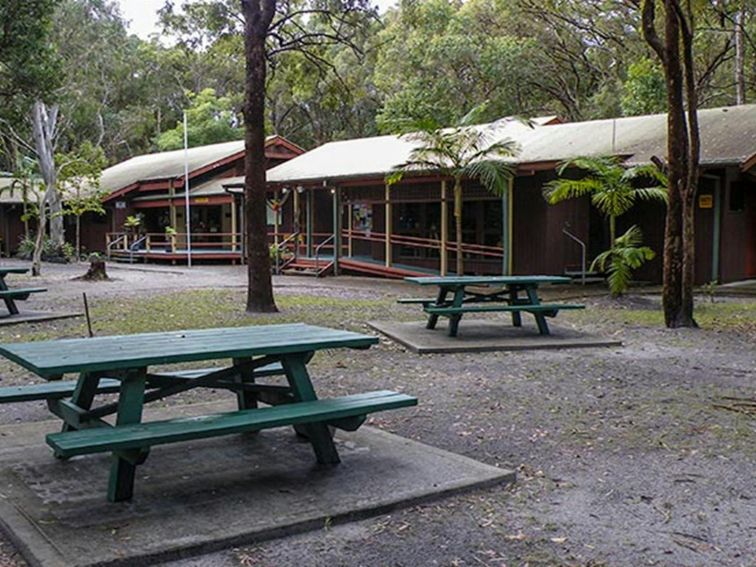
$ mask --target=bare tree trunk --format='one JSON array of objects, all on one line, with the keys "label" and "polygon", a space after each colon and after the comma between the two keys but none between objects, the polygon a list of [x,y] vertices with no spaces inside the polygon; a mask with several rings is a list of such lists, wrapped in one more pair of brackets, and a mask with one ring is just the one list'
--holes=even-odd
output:
[{"label": "bare tree trunk", "polygon": [[742,105],[746,104],[745,59],[744,18],[744,3],[741,3],[741,7],[736,13],[734,17],[735,29],[734,28],[735,58],[734,64],[736,95],[736,105]]},{"label": "bare tree trunk", "polygon": [[39,167],[45,186],[45,193],[44,198],[49,208],[50,237],[55,248],[61,248],[64,243],[64,234],[61,199],[57,189],[57,173],[54,158],[58,105],[53,105],[49,107],[41,101],[34,102],[32,118],[33,134]]},{"label": "bare tree trunk", "polygon": [[37,223],[35,238],[35,244],[32,256],[32,276],[37,276],[41,275],[41,258],[44,244],[47,220],[47,206],[43,198],[40,198],[39,203]]},{"label": "bare tree trunk", "polygon": [[463,198],[461,180],[459,179],[455,179],[454,192],[454,211],[456,235],[456,275],[460,276],[464,275],[464,263],[462,247],[463,242],[462,219]]},{"label": "bare tree trunk", "polygon": [[267,233],[266,194],[266,175],[264,149],[265,135],[264,125],[266,74],[266,63],[265,42],[269,26],[275,11],[276,0],[242,0],[241,4],[245,22],[245,49],[246,71],[244,115],[245,131],[245,199],[244,206],[246,233],[246,251],[248,270],[248,289],[246,311],[251,312],[277,312],[273,294],[270,255]]}]

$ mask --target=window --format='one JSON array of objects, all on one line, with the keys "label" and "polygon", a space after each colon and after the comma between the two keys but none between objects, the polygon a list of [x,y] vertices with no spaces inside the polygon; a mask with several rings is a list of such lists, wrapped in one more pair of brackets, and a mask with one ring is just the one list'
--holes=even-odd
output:
[{"label": "window", "polygon": [[734,182],[730,184],[729,199],[729,212],[742,212],[745,207],[745,182]]}]

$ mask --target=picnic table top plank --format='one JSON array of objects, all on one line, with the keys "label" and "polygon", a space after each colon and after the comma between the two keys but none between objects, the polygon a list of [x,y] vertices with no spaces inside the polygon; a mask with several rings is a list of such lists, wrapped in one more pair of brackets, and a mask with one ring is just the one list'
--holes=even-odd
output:
[{"label": "picnic table top plank", "polygon": [[405,277],[405,281],[424,286],[453,286],[476,285],[488,285],[492,284],[507,285],[519,284],[524,285],[535,285],[545,283],[569,283],[572,279],[562,276],[528,275],[526,276],[437,276]]},{"label": "picnic table top plank", "polygon": [[26,274],[29,270],[28,268],[20,267],[4,267],[0,266],[0,279],[6,275],[11,274]]},{"label": "picnic table top plank", "polygon": [[196,361],[308,352],[331,348],[366,348],[378,343],[377,337],[346,331],[301,324],[282,324],[137,334],[78,339],[69,339],[9,344],[0,344],[0,354],[42,377],[54,378],[66,373],[117,370]]}]

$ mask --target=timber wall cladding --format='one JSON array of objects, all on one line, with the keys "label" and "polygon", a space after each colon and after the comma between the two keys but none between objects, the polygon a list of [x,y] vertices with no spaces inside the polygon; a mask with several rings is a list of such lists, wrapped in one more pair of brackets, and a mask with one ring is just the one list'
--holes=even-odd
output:
[{"label": "timber wall cladding", "polygon": [[744,174],[740,174],[735,170],[728,170],[726,189],[723,196],[722,221],[720,273],[722,282],[736,281],[748,277],[747,260],[752,248],[756,245],[749,237],[751,230],[748,226],[748,220],[754,216],[748,209],[753,207],[753,198],[748,198],[756,189],[753,179],[749,178]]},{"label": "timber wall cladding", "polygon": [[581,260],[581,250],[577,244],[561,232],[567,223],[569,231],[585,242],[589,241],[589,227],[590,205],[588,199],[571,199],[555,205],[549,205],[543,195],[543,187],[553,176],[540,173],[532,176],[516,178],[513,191],[513,273],[518,274],[562,274],[565,269],[579,267]]}]

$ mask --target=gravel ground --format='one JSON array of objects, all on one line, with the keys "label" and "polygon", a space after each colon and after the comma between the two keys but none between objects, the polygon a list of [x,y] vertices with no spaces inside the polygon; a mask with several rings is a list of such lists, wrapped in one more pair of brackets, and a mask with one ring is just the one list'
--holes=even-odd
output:
[{"label": "gravel ground", "polygon": [[[585,298],[588,310],[558,316],[560,323],[623,339],[623,348],[481,354],[417,356],[388,341],[366,352],[335,352],[314,362],[314,376],[320,391],[330,395],[379,388],[405,390],[421,399],[418,408],[382,414],[371,420],[372,425],[494,465],[518,469],[518,482],[511,487],[480,490],[371,519],[174,563],[172,567],[239,566],[591,565],[753,566],[756,546],[754,379],[756,375],[756,302],[749,298],[700,300],[700,330],[664,330],[659,324],[658,297],[634,295],[616,302],[595,291]],[[83,267],[46,267],[44,279],[51,292],[29,302],[29,308],[78,305],[80,293],[86,290],[95,308],[96,329],[103,334],[141,330],[299,320],[361,330],[369,318],[417,319],[417,307],[395,305],[393,299],[416,292],[405,284],[358,278],[311,279],[288,277],[275,280],[282,314],[251,318],[239,313],[245,279],[241,267],[110,269],[117,281],[94,284],[70,281]],[[0,342],[82,334],[81,321],[65,321],[0,329]],[[0,406],[0,423],[49,417],[41,404]],[[0,366],[1,384],[23,383],[31,377],[4,361]],[[0,539],[0,565],[23,565],[8,542]],[[174,403],[195,402],[197,394],[186,394]],[[553,295],[581,294],[573,289],[549,293]]]}]

